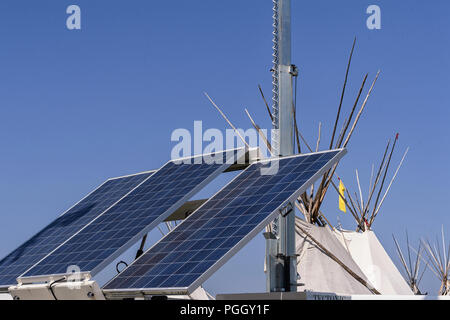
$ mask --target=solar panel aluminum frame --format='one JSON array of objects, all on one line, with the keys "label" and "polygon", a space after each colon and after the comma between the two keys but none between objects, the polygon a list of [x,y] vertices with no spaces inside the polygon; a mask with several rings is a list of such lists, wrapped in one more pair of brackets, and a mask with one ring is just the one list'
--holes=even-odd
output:
[{"label": "solar panel aluminum frame", "polygon": [[[106,180],[102,183],[92,190],[81,199],[66,210],[61,214],[57,217],[59,218],[62,217],[94,193],[101,188],[108,182],[114,180],[145,174],[153,174],[158,170],[148,170],[150,171],[146,171],[133,174],[110,178]],[[9,293],[8,288],[11,286],[9,285],[0,284],[0,293]],[[99,214],[99,216],[110,209],[113,205],[114,206],[117,202],[111,206],[109,207]],[[34,235],[27,239],[24,243],[35,237],[36,234],[32,234]],[[27,269],[26,272],[36,265],[35,263],[31,268]],[[52,251],[48,254],[50,254],[54,251]],[[59,247],[58,245],[58,247],[53,250],[55,250]],[[47,255],[43,258],[47,257]],[[39,262],[43,260],[39,260]]]},{"label": "solar panel aluminum frame", "polygon": [[[92,194],[99,189],[109,181],[135,176],[143,174],[150,173],[151,175],[145,179],[139,184],[114,203],[109,207],[102,212],[95,218],[61,244],[40,260],[31,267],[25,271],[22,275],[26,273],[50,255],[65,243],[89,225],[99,217],[109,210],[122,200],[130,193],[151,177],[157,170],[150,170],[134,174],[126,175],[117,177],[109,178],[99,186],[88,194],[67,210],[59,216],[61,217],[88,197]],[[46,276],[26,277],[19,276],[17,279],[18,284],[27,283],[21,279],[29,279],[34,281],[32,282],[42,282],[49,278],[53,279],[53,276],[62,276],[60,275],[49,275],[51,276],[44,275]],[[83,272],[81,274],[84,279],[86,279],[90,277],[89,273]],[[4,288],[0,288],[0,291]]]},{"label": "solar panel aluminum frame", "polygon": [[135,176],[150,173],[154,173],[159,170],[157,169],[153,169],[155,170],[150,170],[133,174],[126,175],[115,177],[110,178],[106,181],[104,182],[126,178]]},{"label": "solar panel aluminum frame", "polygon": [[[211,153],[212,154],[225,153],[233,151],[238,151],[239,158],[232,163],[231,164],[226,161],[212,174],[198,185],[188,194],[174,204],[153,222],[133,237],[101,263],[91,270],[81,272],[82,275],[87,278],[91,278],[101,271],[137,242],[144,236],[167,218],[188,200],[201,190],[219,175],[235,163],[241,163],[248,155],[250,163],[257,161],[257,158],[261,156],[259,148],[252,148],[248,149],[243,147],[244,148],[229,149]],[[51,279],[58,279],[70,275],[66,273],[45,275],[23,276],[58,249],[65,243],[69,241],[84,229],[106,213],[119,202],[126,197],[153,176],[152,174],[110,207],[71,237],[34,265],[17,278],[17,282],[20,284],[26,284],[47,282]],[[179,162],[190,158],[194,158],[206,156],[202,154],[167,161],[161,168],[171,162]],[[244,151],[240,155],[240,150]]]},{"label": "solar panel aluminum frame", "polygon": [[[78,205],[84,200],[90,196],[95,192],[106,184],[110,179],[108,179],[99,185],[94,189],[87,194],[81,199],[70,207],[68,209],[58,216],[58,218],[63,216],[68,212]],[[9,293],[8,288],[12,285],[10,284],[8,285],[0,284],[0,293]],[[32,236],[27,239],[24,243],[32,239],[35,235],[34,233]],[[110,208],[106,209],[107,210]]]},{"label": "solar panel aluminum frame", "polygon": [[[121,176],[117,177],[109,178],[100,185],[90,192],[80,200],[65,211],[64,211],[59,217],[65,216],[64,215],[82,202],[96,191],[102,187],[108,182],[114,180],[131,177],[144,174],[153,174],[158,170],[148,170],[150,171],[146,171],[128,175]],[[110,208],[109,206],[105,211],[109,210]]]},{"label": "solar panel aluminum frame", "polygon": [[[261,231],[281,213],[279,212],[290,203],[292,203],[302,194],[319,178],[339,162],[348,151],[344,148],[339,149],[330,150],[306,154],[301,154],[304,156],[315,154],[319,154],[328,152],[339,151],[326,165],[319,170],[308,180],[303,185],[303,186],[294,193],[284,202],[279,206],[261,222],[258,226],[245,236],[232,248],[222,257],[218,260],[196,280],[188,287],[172,288],[151,288],[129,289],[103,289],[105,296],[112,298],[139,297],[149,295],[183,295],[190,294],[200,286],[212,275],[219,269]],[[172,231],[176,231],[176,228],[195,216],[194,212]],[[238,175],[214,195],[210,199],[219,193],[236,179]],[[257,163],[263,163],[278,160],[273,158],[259,161]],[[166,237],[164,237],[146,251],[150,250]],[[281,158],[284,159],[300,156],[295,155]],[[202,206],[207,204],[209,200],[201,206],[196,210],[200,210]]]}]

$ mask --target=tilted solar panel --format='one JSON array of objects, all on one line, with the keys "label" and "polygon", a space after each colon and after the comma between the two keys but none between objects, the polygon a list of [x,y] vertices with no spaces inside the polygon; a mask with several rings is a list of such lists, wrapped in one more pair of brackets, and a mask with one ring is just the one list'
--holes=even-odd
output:
[{"label": "tilted solar panel", "polygon": [[278,170],[271,175],[261,175],[262,170],[268,164],[266,160],[251,165],[171,232],[122,272],[104,286],[104,292],[122,291],[147,292],[151,294],[166,293],[191,293],[279,214],[279,210],[306,190],[319,177],[345,154],[345,149],[318,153],[281,158],[278,163]]},{"label": "tilted solar panel", "polygon": [[16,278],[68,239],[96,217],[106,210],[144,180],[150,176],[153,172],[149,172],[140,174],[108,180],[63,214],[3,259],[0,262],[0,287],[6,288],[13,284],[16,284]]},{"label": "tilted solar panel", "polygon": [[170,161],[119,202],[84,228],[24,274],[21,278],[49,275],[65,274],[69,265],[75,265],[80,268],[81,272],[89,272],[92,276],[100,271],[147,233],[154,228],[219,174],[232,165],[233,161],[227,163],[226,159],[235,159],[234,155],[239,153],[240,157],[244,157],[243,149],[218,152],[215,159],[222,158],[223,160],[209,164],[206,156],[198,156],[185,159],[184,164],[177,161]]}]

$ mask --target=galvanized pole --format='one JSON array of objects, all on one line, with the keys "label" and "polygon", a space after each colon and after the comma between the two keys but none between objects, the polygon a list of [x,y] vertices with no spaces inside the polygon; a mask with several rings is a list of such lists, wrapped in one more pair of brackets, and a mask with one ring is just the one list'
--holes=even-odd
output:
[{"label": "galvanized pole", "polygon": [[[291,62],[291,0],[273,0],[274,8],[273,70],[273,122],[272,145],[277,155],[282,156],[292,155],[294,147],[293,134],[294,130],[293,117],[293,77],[298,72]],[[295,212],[293,204],[289,204],[284,211],[273,223],[273,231],[272,235],[266,234],[267,244],[267,261],[267,289],[272,292],[277,291],[296,291],[297,274],[296,269],[295,226]]]}]

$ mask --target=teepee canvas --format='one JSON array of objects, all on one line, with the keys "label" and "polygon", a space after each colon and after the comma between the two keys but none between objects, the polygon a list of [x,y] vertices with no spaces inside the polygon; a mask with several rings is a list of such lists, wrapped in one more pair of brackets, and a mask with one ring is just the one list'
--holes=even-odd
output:
[{"label": "teepee canvas", "polygon": [[336,237],[347,250],[355,262],[363,272],[370,282],[382,295],[414,295],[409,286],[400,273],[385,250],[373,231],[369,230],[361,233],[349,231],[337,231],[334,232]]},{"label": "teepee canvas", "polygon": [[370,295],[374,293],[368,288],[372,287],[363,272],[353,260],[342,244],[338,241],[331,230],[327,227],[321,227],[313,225],[297,218],[296,225],[296,247],[298,256],[297,261],[297,271],[300,277],[298,291],[332,292],[340,294],[353,295],[361,294],[366,295]]},{"label": "teepee canvas", "polygon": [[351,212],[357,223],[356,231],[335,230],[334,233],[336,237],[342,244],[355,262],[363,272],[368,279],[382,295],[414,295],[409,286],[396,267],[371,228],[386,198],[407,154],[408,148],[402,158],[386,189],[384,188],[390,164],[398,139],[398,133],[389,153],[390,141],[387,145],[383,157],[376,175],[371,174],[369,193],[366,199],[364,199],[360,182],[358,171],[356,169],[356,176],[359,193],[359,200],[357,194],[354,199],[347,188],[344,193],[335,188],[339,195],[339,199],[345,202],[346,208]]}]

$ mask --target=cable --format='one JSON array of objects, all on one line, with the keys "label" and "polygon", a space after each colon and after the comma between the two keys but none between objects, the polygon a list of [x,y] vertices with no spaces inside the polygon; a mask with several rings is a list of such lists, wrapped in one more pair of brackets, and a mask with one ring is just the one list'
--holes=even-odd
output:
[{"label": "cable", "polygon": [[[295,76],[294,79],[295,79],[294,83],[295,81],[294,102],[294,112],[295,118],[297,115],[297,94],[298,80],[298,76]],[[295,154],[295,136],[293,139],[294,143],[293,150],[293,154]],[[298,125],[297,119],[294,119],[295,123],[297,123],[297,127]],[[293,134],[295,134],[294,131]]]},{"label": "cable", "polygon": [[124,261],[119,261],[116,265],[116,270],[119,275],[121,272],[120,270],[119,272],[119,266],[120,264],[124,264],[126,268],[127,266],[128,268],[128,264]]},{"label": "cable", "polygon": [[61,278],[50,283],[49,288],[50,291],[54,298],[54,300],[58,300],[53,290],[52,286],[55,284],[64,280],[66,280],[66,277],[62,277],[64,278]]},{"label": "cable", "polygon": [[146,241],[147,237],[147,233],[142,239],[140,246],[136,254],[135,260],[139,258],[144,252],[144,248]]}]

